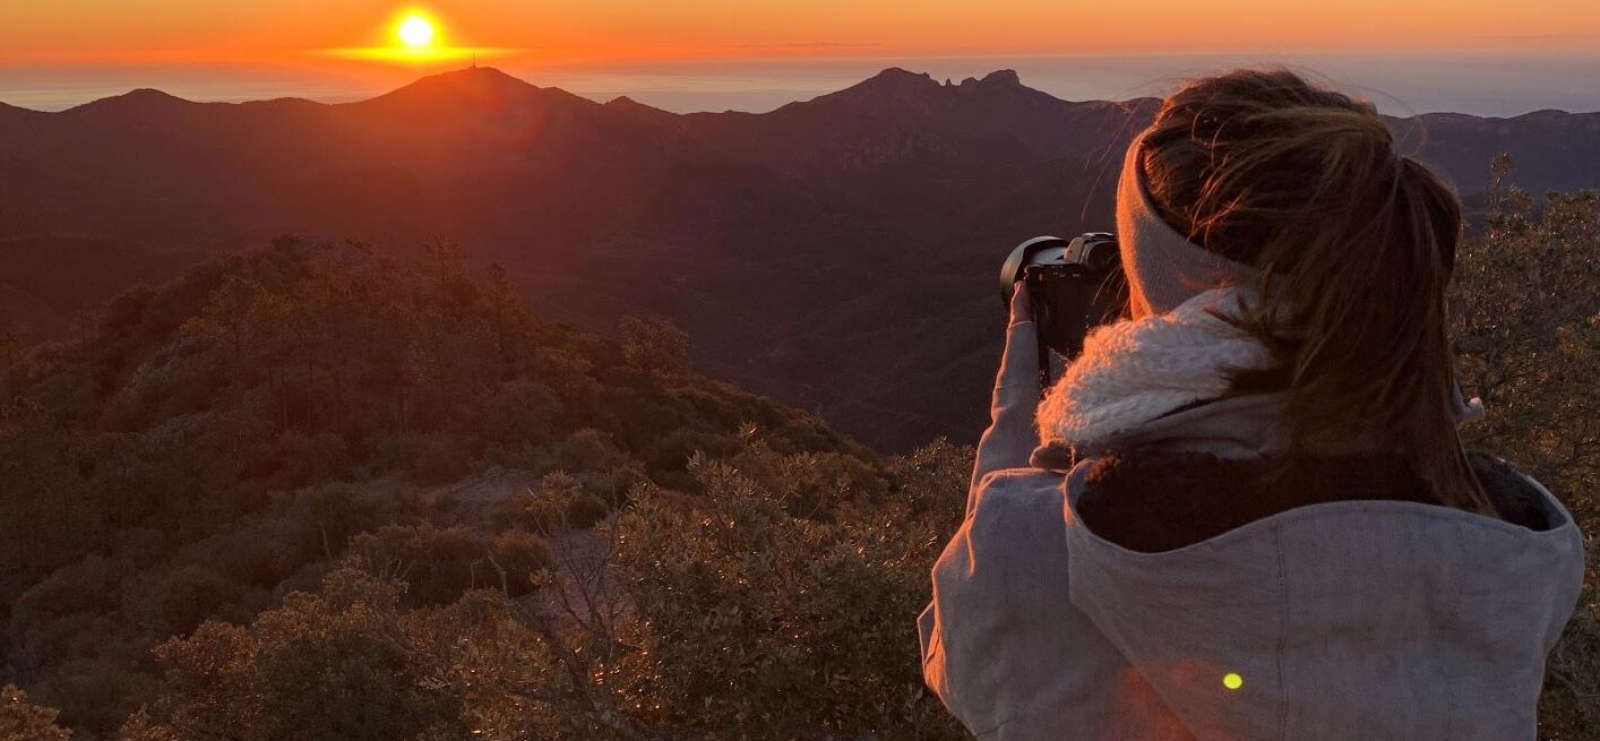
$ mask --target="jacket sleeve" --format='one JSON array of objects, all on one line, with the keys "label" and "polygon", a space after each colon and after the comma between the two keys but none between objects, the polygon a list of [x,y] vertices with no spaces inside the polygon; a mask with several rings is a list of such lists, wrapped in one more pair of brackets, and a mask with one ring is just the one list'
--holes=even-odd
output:
[{"label": "jacket sleeve", "polygon": [[991,423],[980,439],[969,489],[967,512],[973,511],[978,489],[989,474],[1007,469],[1027,467],[1031,453],[1038,444],[1034,418],[1041,395],[1037,371],[1040,351],[1035,324],[1032,319],[1026,290],[1018,290],[1014,293],[1004,349],[991,400]]}]

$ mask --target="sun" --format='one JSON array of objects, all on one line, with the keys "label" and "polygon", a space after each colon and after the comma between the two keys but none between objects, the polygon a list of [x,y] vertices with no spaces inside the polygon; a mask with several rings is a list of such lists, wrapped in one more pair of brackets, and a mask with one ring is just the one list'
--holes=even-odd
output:
[{"label": "sun", "polygon": [[433,65],[446,62],[473,60],[518,54],[521,50],[457,45],[457,30],[426,8],[414,5],[394,11],[382,26],[375,28],[373,39],[377,44],[368,46],[314,50],[310,53],[341,58],[408,65]]},{"label": "sun", "polygon": [[400,40],[405,46],[415,49],[421,49],[429,46],[433,43],[435,36],[435,30],[433,22],[426,17],[418,14],[407,15],[400,23],[396,32]]}]

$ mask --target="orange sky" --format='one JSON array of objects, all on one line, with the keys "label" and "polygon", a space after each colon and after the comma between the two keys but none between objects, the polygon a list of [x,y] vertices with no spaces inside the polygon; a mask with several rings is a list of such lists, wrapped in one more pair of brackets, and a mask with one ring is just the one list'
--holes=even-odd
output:
[{"label": "orange sky", "polygon": [[1148,53],[1206,51],[1288,51],[1600,47],[1600,3],[1595,0],[1159,0],[603,0],[433,0],[410,5],[392,0],[21,0],[0,2],[0,63],[147,62],[157,61],[228,62],[290,61],[320,50],[381,45],[394,17],[408,7],[421,7],[439,20],[445,44],[521,50],[518,55],[555,61],[722,57],[998,55],[1065,53]]}]

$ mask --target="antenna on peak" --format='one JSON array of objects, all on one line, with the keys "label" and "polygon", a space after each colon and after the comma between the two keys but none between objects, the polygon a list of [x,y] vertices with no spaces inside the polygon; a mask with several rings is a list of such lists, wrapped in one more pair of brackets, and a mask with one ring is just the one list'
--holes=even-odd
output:
[{"label": "antenna on peak", "polygon": [[478,67],[476,60],[476,52],[474,51],[471,57],[471,64],[470,69],[477,69]]}]

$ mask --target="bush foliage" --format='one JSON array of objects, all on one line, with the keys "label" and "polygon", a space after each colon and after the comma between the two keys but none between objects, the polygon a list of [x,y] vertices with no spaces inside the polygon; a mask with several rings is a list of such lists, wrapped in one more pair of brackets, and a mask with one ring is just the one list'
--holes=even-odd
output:
[{"label": "bush foliage", "polygon": [[[775,450],[830,452],[872,462],[873,455],[805,414],[690,373],[683,334],[661,321],[625,320],[615,341],[530,317],[498,267],[474,277],[453,246],[437,245],[424,263],[388,259],[356,243],[316,243],[285,237],[260,252],[217,259],[158,289],[132,288],[73,340],[34,348],[6,339],[0,375],[0,578],[2,679],[27,687],[83,739],[112,739],[132,713],[151,734],[167,725],[163,698],[199,674],[179,638],[200,636],[213,657],[227,645],[260,653],[262,636],[239,632],[306,595],[319,595],[331,573],[362,573],[398,589],[397,611],[425,611],[452,606],[476,590],[495,588],[511,599],[532,595],[553,564],[548,536],[602,524],[638,482],[681,480],[694,450],[730,455],[755,438]],[[530,483],[522,492],[477,494],[466,502],[442,491],[490,470],[520,472]],[[357,634],[376,624],[363,614],[327,645],[366,658]],[[399,718],[385,739],[427,730]],[[332,738],[349,729],[330,718]],[[362,685],[376,694],[401,689]]]},{"label": "bush foliage", "polygon": [[[1513,163],[1503,156],[1493,164],[1493,186],[1484,235],[1466,243],[1459,257],[1452,307],[1464,386],[1485,401],[1487,419],[1467,428],[1469,446],[1506,458],[1541,481],[1565,503],[1592,539],[1600,529],[1600,374],[1600,216],[1600,192],[1550,193],[1539,199],[1507,184]],[[1591,565],[1576,616],[1552,654],[1540,710],[1545,739],[1600,737],[1600,602],[1591,546]]]}]

